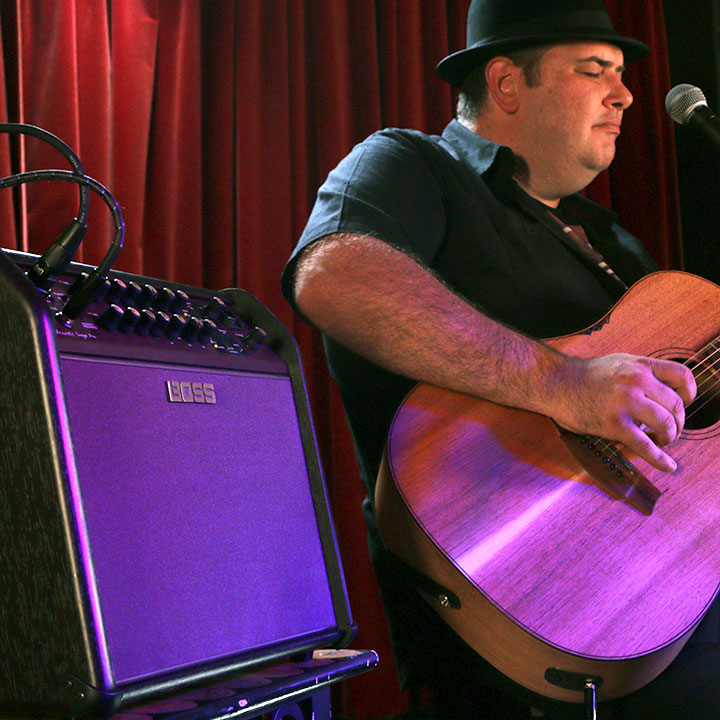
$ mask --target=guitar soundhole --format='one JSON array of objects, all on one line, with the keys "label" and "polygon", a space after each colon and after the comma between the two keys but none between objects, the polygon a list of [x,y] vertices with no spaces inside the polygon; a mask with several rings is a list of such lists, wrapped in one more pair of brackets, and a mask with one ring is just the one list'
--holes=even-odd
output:
[{"label": "guitar soundhole", "polygon": [[720,369],[712,362],[689,363],[680,359],[679,362],[685,362],[692,371],[695,377],[697,385],[697,394],[695,399],[686,409],[686,417],[685,428],[691,430],[698,430],[710,427],[720,419]]}]

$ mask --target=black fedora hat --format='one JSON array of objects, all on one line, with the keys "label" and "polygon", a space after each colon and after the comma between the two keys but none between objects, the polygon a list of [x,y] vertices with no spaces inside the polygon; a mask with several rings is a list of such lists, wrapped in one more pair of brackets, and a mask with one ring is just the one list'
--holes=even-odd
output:
[{"label": "black fedora hat", "polygon": [[498,54],[532,46],[578,40],[594,40],[610,43],[624,51],[626,63],[639,59],[649,52],[648,46],[637,40],[624,37],[616,32],[602,0],[472,0],[467,17],[467,47],[444,58],[436,67],[439,76],[454,86],[461,86],[468,72],[486,60]]}]

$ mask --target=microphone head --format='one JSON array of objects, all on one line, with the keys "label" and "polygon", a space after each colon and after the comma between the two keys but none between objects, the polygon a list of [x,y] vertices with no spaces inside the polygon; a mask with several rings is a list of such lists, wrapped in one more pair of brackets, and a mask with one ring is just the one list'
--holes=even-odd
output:
[{"label": "microphone head", "polygon": [[702,91],[698,88],[689,84],[681,84],[672,88],[668,93],[666,97],[665,104],[666,111],[674,122],[683,125],[687,123],[695,108],[701,105],[707,106],[707,101]]}]

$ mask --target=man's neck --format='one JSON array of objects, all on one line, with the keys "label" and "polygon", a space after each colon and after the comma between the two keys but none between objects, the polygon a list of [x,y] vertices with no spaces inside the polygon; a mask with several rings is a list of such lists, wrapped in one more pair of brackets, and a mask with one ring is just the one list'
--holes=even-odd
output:
[{"label": "man's neck", "polygon": [[516,159],[515,181],[530,196],[551,208],[556,208],[562,198],[579,191],[592,181],[597,174],[589,173],[582,184],[575,179],[575,184],[562,184],[563,173],[561,169],[548,167],[546,163],[535,163],[535,168],[528,152],[527,156],[518,145],[517,139],[513,133],[501,123],[496,122],[490,114],[482,114],[471,120],[458,118],[459,122],[473,132],[496,144],[507,146],[514,152]]},{"label": "man's neck", "polygon": [[516,170],[513,177],[520,187],[531,197],[543,204],[553,208],[557,208],[561,200],[560,196],[554,197],[535,189],[531,180],[531,175],[529,169],[523,159],[516,155],[517,161]]}]

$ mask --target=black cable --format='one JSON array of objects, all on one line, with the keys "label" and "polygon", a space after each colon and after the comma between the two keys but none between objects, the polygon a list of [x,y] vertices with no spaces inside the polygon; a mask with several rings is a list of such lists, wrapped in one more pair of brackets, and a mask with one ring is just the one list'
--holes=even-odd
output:
[{"label": "black cable", "polygon": [[23,173],[0,179],[0,189],[36,181],[57,180],[69,181],[91,189],[101,196],[103,200],[110,209],[115,227],[114,237],[111,245],[101,263],[88,276],[70,298],[61,311],[62,315],[70,320],[78,316],[103,282],[122,247],[125,231],[125,225],[123,216],[119,206],[109,190],[99,182],[85,175],[79,175],[69,171],[59,170],[41,170]]},{"label": "black cable", "polygon": [[[47,290],[51,275],[61,271],[72,259],[86,233],[89,210],[89,185],[80,185],[80,201],[77,216],[38,259],[33,267],[28,272],[28,276],[35,285],[43,290]],[[84,168],[76,153],[64,142],[53,134],[39,127],[22,123],[0,123],[0,132],[11,134],[25,134],[42,140],[59,152],[67,159],[75,174],[85,176]]]},{"label": "black cable", "polygon": [[[62,154],[67,160],[76,174],[85,175],[85,170],[77,154],[63,141],[55,135],[37,126],[21,123],[0,123],[0,132],[11,134],[25,134],[42,140]],[[80,223],[86,223],[88,218],[89,186],[80,186],[80,203],[76,220]]]}]

